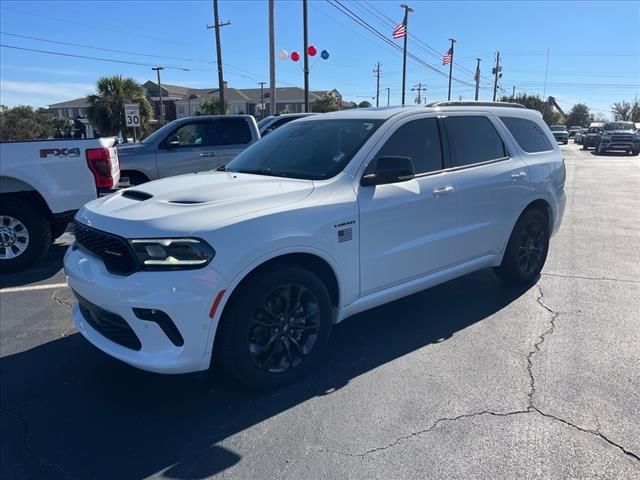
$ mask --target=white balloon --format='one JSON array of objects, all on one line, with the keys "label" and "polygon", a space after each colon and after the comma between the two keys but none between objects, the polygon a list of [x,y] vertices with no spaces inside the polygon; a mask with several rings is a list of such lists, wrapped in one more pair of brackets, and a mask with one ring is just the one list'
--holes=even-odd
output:
[{"label": "white balloon", "polygon": [[278,56],[280,60],[284,60],[288,59],[288,52],[284,50],[281,50],[278,55]]}]

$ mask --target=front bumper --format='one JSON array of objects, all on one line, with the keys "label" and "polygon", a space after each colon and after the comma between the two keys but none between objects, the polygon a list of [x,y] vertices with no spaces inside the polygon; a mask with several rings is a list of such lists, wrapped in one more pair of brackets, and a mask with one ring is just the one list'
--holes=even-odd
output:
[{"label": "front bumper", "polygon": [[568,135],[554,135],[555,140],[558,142],[567,142],[569,138]]},{"label": "front bumper", "polygon": [[[140,369],[160,373],[184,373],[205,370],[209,367],[211,355],[213,334],[218,323],[209,318],[210,309],[217,294],[225,288],[223,277],[210,266],[199,270],[156,272],[138,272],[126,277],[112,274],[107,271],[103,262],[79,249],[70,247],[65,256],[64,265],[69,285],[76,294],[100,309],[118,316],[126,322],[141,343],[139,350],[129,348],[109,339],[87,321],[77,302],[72,309],[73,320],[83,336],[99,349],[116,358]],[[171,318],[185,342],[180,347],[174,344],[159,324],[138,318],[134,313],[134,309],[157,309],[167,314]]]}]

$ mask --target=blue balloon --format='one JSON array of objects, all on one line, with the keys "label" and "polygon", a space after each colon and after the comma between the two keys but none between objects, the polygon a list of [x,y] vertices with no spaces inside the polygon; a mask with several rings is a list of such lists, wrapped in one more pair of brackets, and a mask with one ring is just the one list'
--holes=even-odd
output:
[{"label": "blue balloon", "polygon": [[320,55],[322,59],[326,60],[327,59],[328,59],[330,55],[328,51],[327,50],[323,50]]}]

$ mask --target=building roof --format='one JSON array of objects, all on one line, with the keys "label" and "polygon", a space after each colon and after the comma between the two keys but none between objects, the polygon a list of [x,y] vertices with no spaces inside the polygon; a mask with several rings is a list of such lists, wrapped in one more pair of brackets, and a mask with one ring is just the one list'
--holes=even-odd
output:
[{"label": "building roof", "polygon": [[90,105],[88,101],[88,97],[82,97],[71,100],[57,103],[49,105],[49,108],[88,108]]}]

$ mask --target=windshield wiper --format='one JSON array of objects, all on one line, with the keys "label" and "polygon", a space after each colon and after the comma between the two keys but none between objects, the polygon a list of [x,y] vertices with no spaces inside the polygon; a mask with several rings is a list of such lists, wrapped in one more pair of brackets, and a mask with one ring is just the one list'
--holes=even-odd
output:
[{"label": "windshield wiper", "polygon": [[290,175],[285,172],[269,169],[241,169],[234,172],[240,173],[260,175],[280,177],[289,177]]}]

